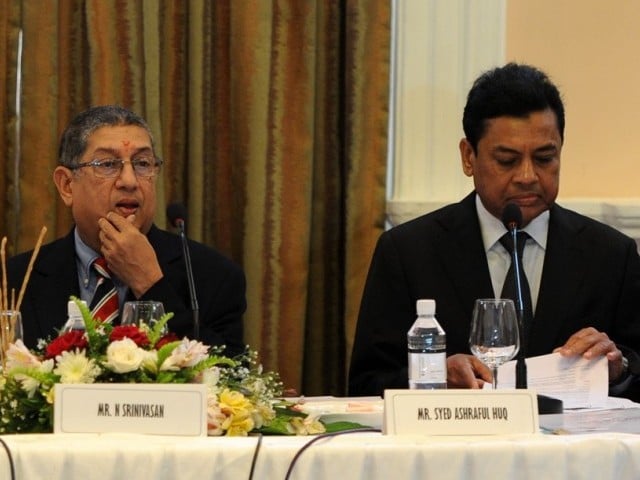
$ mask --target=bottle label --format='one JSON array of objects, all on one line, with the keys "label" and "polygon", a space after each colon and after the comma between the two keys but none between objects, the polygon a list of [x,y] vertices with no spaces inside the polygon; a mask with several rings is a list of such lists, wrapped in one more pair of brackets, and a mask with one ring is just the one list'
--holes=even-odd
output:
[{"label": "bottle label", "polygon": [[428,383],[439,383],[446,382],[446,352],[440,353],[409,353],[409,378],[413,381]]}]

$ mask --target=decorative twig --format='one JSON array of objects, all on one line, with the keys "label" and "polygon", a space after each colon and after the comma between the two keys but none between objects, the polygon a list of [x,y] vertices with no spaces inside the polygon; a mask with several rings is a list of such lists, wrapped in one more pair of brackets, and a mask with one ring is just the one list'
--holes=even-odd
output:
[{"label": "decorative twig", "polygon": [[2,266],[2,298],[0,302],[0,310],[4,311],[8,308],[7,289],[6,259],[6,248],[7,238],[6,236],[2,238],[0,246],[0,254]]},{"label": "decorative twig", "polygon": [[6,362],[7,352],[11,343],[15,341],[16,331],[18,328],[17,322],[22,301],[31,272],[37,256],[44,239],[47,229],[43,225],[38,240],[33,252],[16,302],[16,298],[15,289],[11,288],[11,300],[9,304],[7,281],[6,254],[6,249],[7,237],[3,238],[0,245],[0,257],[2,273],[2,281],[0,295],[0,362],[3,368],[6,367]]},{"label": "decorative twig", "polygon": [[33,251],[21,288],[19,293],[17,302],[15,306],[15,310],[19,311],[29,278],[36,258],[38,254],[43,241],[45,235],[47,231],[47,227],[43,226],[40,233],[37,243]]}]

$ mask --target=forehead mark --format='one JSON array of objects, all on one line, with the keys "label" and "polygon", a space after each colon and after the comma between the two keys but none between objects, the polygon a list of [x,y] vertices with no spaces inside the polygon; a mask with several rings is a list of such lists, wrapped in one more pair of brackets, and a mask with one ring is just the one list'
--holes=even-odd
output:
[{"label": "forehead mark", "polygon": [[130,142],[130,140],[123,140],[122,142],[125,147],[129,146]]}]

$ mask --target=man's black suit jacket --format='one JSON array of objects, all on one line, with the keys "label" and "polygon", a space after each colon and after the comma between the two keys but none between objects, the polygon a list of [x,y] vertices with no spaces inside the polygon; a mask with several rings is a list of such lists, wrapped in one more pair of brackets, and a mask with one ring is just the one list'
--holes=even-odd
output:
[{"label": "man's black suit jacket", "polygon": [[[200,338],[207,345],[227,345],[226,353],[232,356],[244,350],[242,316],[246,308],[244,274],[239,267],[214,250],[200,243],[189,241],[190,254],[194,273],[196,293],[199,306]],[[35,262],[21,307],[24,330],[24,341],[27,346],[33,348],[39,338],[54,337],[67,319],[67,305],[70,295],[80,298],[73,229],[68,235],[42,247]],[[169,322],[169,330],[181,336],[193,337],[193,317],[180,236],[152,227],[147,236],[157,255],[164,277],[139,299],[163,301],[166,312],[173,312],[174,316]],[[9,259],[7,266],[9,284],[19,292],[31,255],[31,251]]]},{"label": "man's black suit jacket", "polygon": [[[416,316],[416,300],[424,298],[435,299],[437,317],[447,334],[447,354],[469,353],[468,340],[471,315],[475,299],[494,297],[488,266],[475,205],[475,192],[459,203],[450,205],[389,230],[381,235],[372,259],[361,304],[352,354],[349,378],[349,390],[351,395],[380,395],[385,388],[407,388],[407,333]],[[581,328],[591,326],[606,333],[617,343],[638,351],[640,346],[640,263],[635,242],[612,228],[554,204],[550,211],[548,238],[538,299],[533,323],[528,330],[527,357],[549,353]]]}]

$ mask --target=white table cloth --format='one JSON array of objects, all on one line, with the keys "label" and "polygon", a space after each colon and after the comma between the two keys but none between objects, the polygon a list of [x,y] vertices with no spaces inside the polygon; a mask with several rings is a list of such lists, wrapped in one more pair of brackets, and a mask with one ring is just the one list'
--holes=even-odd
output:
[{"label": "white table cloth", "polygon": [[[302,454],[291,473],[290,479],[386,479],[436,479],[440,480],[483,479],[546,479],[551,480],[640,479],[640,435],[613,433],[570,435],[538,435],[503,437],[395,437],[372,433],[358,432],[320,440]],[[144,479],[248,479],[258,438],[176,437],[121,434],[45,435],[6,435],[1,437],[9,448],[14,461],[17,479],[93,479],[97,480]],[[266,480],[283,479],[296,452],[313,437],[263,437],[253,478]],[[0,478],[10,478],[8,455],[0,448]]]}]

